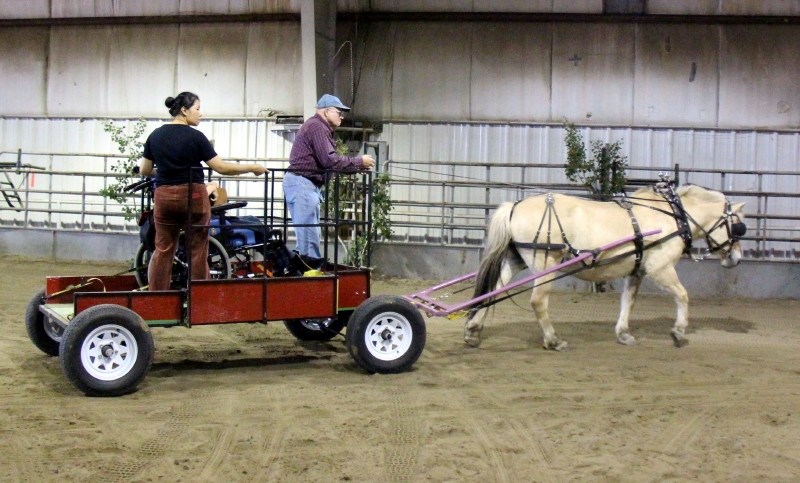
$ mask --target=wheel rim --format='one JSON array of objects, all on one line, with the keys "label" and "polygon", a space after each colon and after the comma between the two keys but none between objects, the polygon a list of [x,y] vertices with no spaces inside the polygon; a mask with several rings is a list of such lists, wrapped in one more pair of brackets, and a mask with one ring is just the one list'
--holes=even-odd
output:
[{"label": "wheel rim", "polygon": [[46,317],[44,321],[43,326],[45,332],[49,337],[55,341],[60,343],[62,340],[64,329],[53,321]]},{"label": "wheel rim", "polygon": [[380,360],[387,361],[394,360],[404,355],[410,348],[413,336],[413,330],[411,324],[407,318],[397,312],[386,312],[378,315],[368,323],[364,336],[367,349],[372,356]]},{"label": "wheel rim", "polygon": [[134,367],[138,354],[138,346],[135,338],[131,332],[121,326],[109,324],[96,328],[85,338],[81,347],[81,359],[84,369],[94,378],[105,381],[116,380],[124,376]]},{"label": "wheel rim", "polygon": [[300,320],[301,325],[309,330],[316,331],[320,331],[328,329],[333,322],[333,318],[321,318],[317,319],[304,319]]}]

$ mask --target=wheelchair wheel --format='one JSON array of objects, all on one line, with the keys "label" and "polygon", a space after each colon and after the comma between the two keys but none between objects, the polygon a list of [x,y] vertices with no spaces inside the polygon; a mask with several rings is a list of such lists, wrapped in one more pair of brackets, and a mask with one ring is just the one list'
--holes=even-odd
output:
[{"label": "wheelchair wheel", "polygon": [[[232,274],[231,262],[226,251],[220,242],[214,238],[209,238],[209,246],[208,261],[211,279],[230,279]],[[172,289],[184,288],[188,282],[188,267],[184,245],[184,237],[181,233],[172,268]],[[152,256],[152,252],[147,250],[142,243],[138,249],[133,263],[134,275],[140,287],[148,286],[147,274],[149,262]]]}]

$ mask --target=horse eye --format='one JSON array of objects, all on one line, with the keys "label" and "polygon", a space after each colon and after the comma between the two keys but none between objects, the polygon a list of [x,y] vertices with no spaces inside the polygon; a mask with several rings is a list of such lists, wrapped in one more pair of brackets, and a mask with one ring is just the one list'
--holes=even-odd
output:
[{"label": "horse eye", "polygon": [[733,223],[731,227],[731,234],[736,237],[741,237],[745,235],[746,231],[746,227],[745,223],[741,222],[736,222],[738,223]]}]

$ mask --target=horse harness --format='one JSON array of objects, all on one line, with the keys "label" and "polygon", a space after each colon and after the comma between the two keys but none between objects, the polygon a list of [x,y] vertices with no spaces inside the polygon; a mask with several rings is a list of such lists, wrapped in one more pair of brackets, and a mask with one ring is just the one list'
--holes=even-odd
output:
[{"label": "horse harness", "polygon": [[[718,221],[706,232],[685,210],[679,196],[675,193],[673,181],[662,181],[653,186],[653,190],[663,196],[671,211],[635,202],[635,198],[620,198],[613,200],[628,213],[635,236],[633,249],[604,260],[604,264],[609,264],[631,255],[635,256],[635,264],[631,275],[638,276],[644,275],[641,265],[644,250],[662,244],[678,235],[684,243],[683,253],[691,257],[692,237],[690,221],[705,232],[705,239],[710,253],[727,249],[744,236],[747,227],[732,210],[729,201],[725,200],[725,211]],[[533,242],[512,242],[515,248],[521,248],[550,251],[566,249],[571,256],[577,256],[582,253],[592,252],[591,262],[583,261],[581,270],[595,267],[598,263],[599,250],[576,249],[569,241],[556,211],[553,195],[549,192],[546,196],[546,209],[540,222]],[[635,206],[645,207],[672,216],[676,220],[677,230],[645,246],[640,225],[632,209]],[[711,237],[711,233],[724,226],[728,236],[724,243],[717,243]],[[550,239],[553,218],[561,234],[562,243],[552,243]],[[546,242],[538,242],[546,221]],[[521,199],[513,205],[509,218],[513,216],[514,209]]]}]

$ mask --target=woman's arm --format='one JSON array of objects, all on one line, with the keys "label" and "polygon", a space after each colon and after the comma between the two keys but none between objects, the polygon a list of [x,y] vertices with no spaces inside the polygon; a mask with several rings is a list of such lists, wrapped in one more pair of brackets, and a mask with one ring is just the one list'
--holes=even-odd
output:
[{"label": "woman's arm", "polygon": [[139,168],[139,173],[143,176],[155,176],[155,170],[153,161],[149,159],[142,157]]},{"label": "woman's arm", "polygon": [[217,156],[206,162],[206,163],[212,170],[221,175],[237,175],[247,173],[252,173],[258,176],[263,174],[268,171],[263,166],[256,164],[242,164],[226,162]]}]

